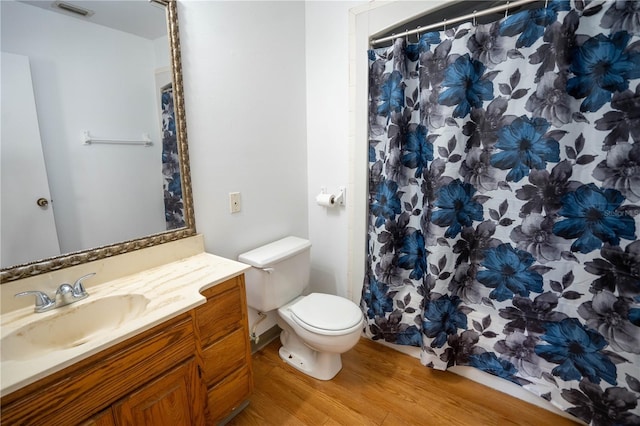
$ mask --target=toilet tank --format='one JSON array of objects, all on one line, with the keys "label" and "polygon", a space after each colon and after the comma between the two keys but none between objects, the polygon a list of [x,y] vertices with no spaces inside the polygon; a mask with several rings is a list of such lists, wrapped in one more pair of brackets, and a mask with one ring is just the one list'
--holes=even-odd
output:
[{"label": "toilet tank", "polygon": [[305,239],[290,236],[257,248],[242,254],[238,256],[239,261],[252,266],[245,274],[247,305],[261,312],[267,312],[279,308],[300,295],[309,283],[310,265],[310,254],[311,242]]}]

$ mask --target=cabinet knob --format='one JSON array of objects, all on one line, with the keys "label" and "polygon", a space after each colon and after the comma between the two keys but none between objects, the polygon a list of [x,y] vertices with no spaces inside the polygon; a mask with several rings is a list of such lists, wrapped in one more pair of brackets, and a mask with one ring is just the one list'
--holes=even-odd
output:
[{"label": "cabinet knob", "polygon": [[41,207],[47,207],[49,203],[49,201],[45,198],[42,197],[37,200],[37,205]]}]

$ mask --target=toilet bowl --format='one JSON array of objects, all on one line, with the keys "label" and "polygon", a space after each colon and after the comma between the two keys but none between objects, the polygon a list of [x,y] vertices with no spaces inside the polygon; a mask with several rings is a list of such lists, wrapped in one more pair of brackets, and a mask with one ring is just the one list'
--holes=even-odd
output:
[{"label": "toilet bowl", "polygon": [[359,306],[350,300],[339,296],[321,293],[313,293],[306,296],[302,295],[309,282],[311,243],[307,240],[295,237],[287,237],[239,255],[238,260],[253,267],[245,273],[247,301],[248,306],[260,312],[268,312],[277,309],[277,323],[282,330],[280,337],[282,345],[279,351],[281,358],[296,369],[312,377],[322,380],[330,380],[342,369],[341,354],[353,348],[357,343],[361,335],[364,323],[364,316]]},{"label": "toilet bowl", "polygon": [[362,311],[356,304],[342,297],[319,293],[313,293],[307,296],[299,297],[279,309],[277,323],[282,329],[280,337],[282,346],[279,350],[280,357],[290,365],[308,375],[321,380],[330,380],[342,369],[341,354],[353,348],[357,343],[361,335],[364,322]]}]

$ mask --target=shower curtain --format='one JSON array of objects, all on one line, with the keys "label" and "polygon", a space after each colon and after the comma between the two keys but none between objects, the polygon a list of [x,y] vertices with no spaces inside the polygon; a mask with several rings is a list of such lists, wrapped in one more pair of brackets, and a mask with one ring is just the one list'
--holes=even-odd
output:
[{"label": "shower curtain", "polygon": [[360,304],[367,318],[366,333],[373,339],[421,348],[421,363],[441,370],[457,364],[474,367],[524,387],[585,422],[596,425],[640,424],[640,226],[640,9],[634,1],[549,1],[545,7],[522,11],[487,25],[462,24],[458,27],[395,40],[391,47],[369,50],[369,214],[366,275]]},{"label": "shower curtain", "polygon": [[165,212],[166,229],[169,230],[180,228],[185,226],[183,201],[182,194],[177,137],[173,97],[173,89],[171,84],[162,88],[161,95],[163,143],[162,160],[162,168]]}]

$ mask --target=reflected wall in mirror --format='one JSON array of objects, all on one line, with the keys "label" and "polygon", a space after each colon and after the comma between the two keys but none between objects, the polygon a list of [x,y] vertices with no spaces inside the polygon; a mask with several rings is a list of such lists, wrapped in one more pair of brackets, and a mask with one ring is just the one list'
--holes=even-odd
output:
[{"label": "reflected wall in mirror", "polygon": [[[80,1],[70,0],[61,3],[86,12],[86,17],[58,8],[59,1],[4,1],[0,2],[2,66],[1,204],[0,280],[6,282],[195,235],[188,159],[176,1],[150,2],[146,0],[111,1],[107,0]],[[87,136],[95,140],[86,144]]]}]

